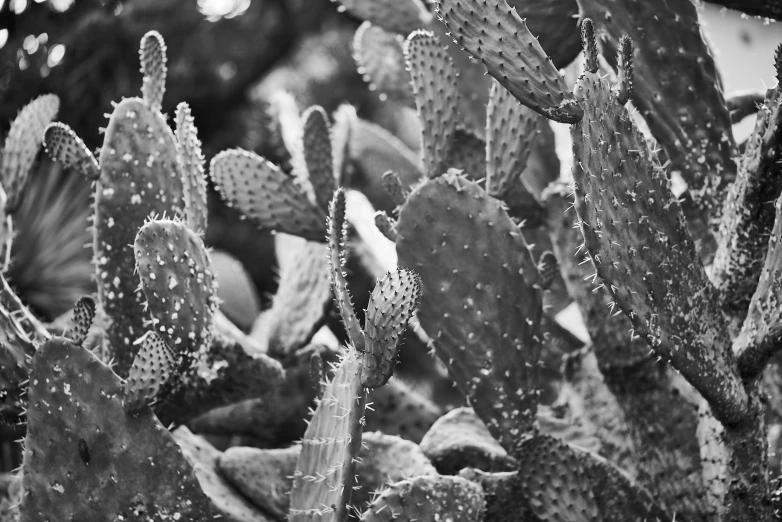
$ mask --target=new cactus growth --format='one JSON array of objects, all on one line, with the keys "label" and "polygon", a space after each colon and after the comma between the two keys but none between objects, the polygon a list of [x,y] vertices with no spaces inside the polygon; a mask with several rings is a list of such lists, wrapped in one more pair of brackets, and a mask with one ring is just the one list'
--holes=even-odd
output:
[{"label": "new cactus growth", "polygon": [[150,31],[142,38],[139,52],[143,79],[142,91],[144,102],[153,111],[160,112],[165,91],[165,81],[167,74],[167,67],[166,46],[161,35],[156,31]]},{"label": "new cactus growth", "polygon": [[92,326],[96,313],[95,301],[90,297],[85,296],[77,302],[73,310],[70,329],[65,336],[71,339],[77,345],[83,345],[87,337],[89,331]]},{"label": "new cactus growth", "polygon": [[46,153],[55,161],[61,164],[65,168],[79,171],[89,180],[96,180],[101,176],[97,161],[81,139],[74,132],[71,128],[64,124],[57,122],[46,127],[43,140]]},{"label": "new cactus growth", "polygon": [[124,408],[129,413],[136,412],[158,397],[159,393],[177,369],[174,352],[159,335],[154,332],[150,331],[139,339],[141,346],[134,359],[124,389]]},{"label": "new cactus growth", "polygon": [[185,219],[189,228],[200,233],[204,233],[207,225],[207,192],[206,175],[204,169],[204,160],[201,150],[201,145],[189,106],[183,102],[178,105],[176,111],[176,137],[184,168],[183,187]]}]

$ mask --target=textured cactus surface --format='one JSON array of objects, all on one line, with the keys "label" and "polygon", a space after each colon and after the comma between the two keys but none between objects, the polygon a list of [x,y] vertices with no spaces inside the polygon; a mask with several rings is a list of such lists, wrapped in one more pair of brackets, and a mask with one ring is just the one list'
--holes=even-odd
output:
[{"label": "textured cactus surface", "polygon": [[653,1],[635,0],[624,2],[597,0],[578,0],[582,16],[593,18],[605,47],[604,54],[608,60],[615,61],[619,51],[621,37],[627,35],[636,43],[634,55],[634,102],[648,124],[651,131],[672,163],[671,170],[679,171],[688,184],[693,198],[701,208],[718,213],[719,194],[735,176],[736,167],[732,160],[734,144],[729,115],[724,100],[721,81],[715,67],[714,61],[701,34],[696,7],[693,3],[665,0]]},{"label": "textured cactus surface", "polygon": [[147,308],[152,317],[152,329],[162,336],[179,357],[178,365],[181,371],[190,368],[193,359],[199,351],[206,351],[212,338],[213,316],[216,306],[214,294],[215,282],[209,255],[200,237],[182,222],[166,220],[155,220],[147,223],[139,230],[134,243],[137,270],[145,297]]},{"label": "textured cactus surface", "polygon": [[381,493],[362,515],[361,520],[367,522],[380,522],[393,521],[408,522],[443,519],[458,522],[482,522],[484,513],[484,502],[482,488],[477,484],[459,477],[443,476],[419,476],[419,477],[393,484]]},{"label": "textured cactus surface", "polygon": [[565,83],[537,40],[529,31],[525,21],[503,0],[492,0],[481,2],[462,0],[442,0],[436,2],[438,14],[446,25],[455,41],[486,66],[488,72],[522,103],[548,118],[565,123],[574,123],[580,120],[583,112],[567,89]]},{"label": "textured cactus surface", "polygon": [[98,284],[98,299],[106,318],[106,341],[108,349],[115,359],[120,376],[126,374],[132,362],[135,351],[132,343],[145,331],[142,305],[143,297],[139,291],[135,271],[133,245],[138,229],[152,216],[164,216],[171,218],[181,212],[182,190],[182,169],[177,157],[177,149],[174,136],[160,113],[153,112],[141,99],[131,98],[118,103],[109,122],[100,156],[101,175],[95,191],[95,212],[93,224],[94,250]]},{"label": "textured cactus surface", "polygon": [[325,212],[308,198],[307,193],[296,184],[293,179],[265,159],[250,152],[239,150],[223,151],[212,159],[210,173],[219,188],[224,199],[232,206],[236,207],[247,217],[255,222],[259,227],[272,229],[313,240],[322,240]]},{"label": "textured cactus surface", "polygon": [[456,83],[457,73],[452,62],[445,49],[433,33],[424,31],[416,31],[410,35],[406,41],[404,50],[408,68],[411,74],[415,100],[421,122],[422,136],[422,147],[425,171],[429,177],[434,177],[442,173],[445,167],[444,163],[450,149],[457,122],[456,116],[459,94]]},{"label": "textured cactus surface", "polygon": [[78,170],[89,180],[97,180],[101,174],[97,161],[81,139],[67,125],[57,122],[46,127],[43,140],[46,152],[53,160],[60,163],[66,168]]},{"label": "textured cactus surface", "polygon": [[521,234],[499,204],[474,183],[456,174],[448,174],[415,188],[400,211],[397,245],[400,264],[419,271],[424,289],[419,318],[421,325],[433,338],[435,350],[448,367],[451,374],[494,436],[507,448],[519,434],[532,426],[537,402],[536,367],[541,340],[540,321],[542,310],[540,291],[533,286],[537,278],[537,271]]},{"label": "textured cactus surface", "polygon": [[6,195],[5,210],[12,210],[17,207],[28,179],[29,173],[40,147],[42,134],[58,112],[60,104],[59,98],[54,95],[43,95],[25,106],[13,122],[4,143],[2,157],[0,161],[0,173],[2,177],[2,185]]},{"label": "textured cactus surface", "polygon": [[366,403],[366,392],[360,381],[361,363],[360,353],[350,348],[343,358],[332,380],[327,384],[302,441],[302,449],[294,475],[289,516],[290,521],[327,520],[340,521],[345,519],[355,481],[357,458],[361,446],[362,424]]},{"label": "textured cactus surface", "polygon": [[406,64],[403,50],[404,40],[402,36],[384,29],[369,22],[364,22],[356,32],[353,44],[354,56],[359,72],[368,84],[370,89],[377,92],[385,98],[407,105],[414,105],[414,99],[410,84],[410,77],[406,70]]},{"label": "textured cactus surface", "polygon": [[202,492],[190,466],[186,461],[173,438],[157,420],[149,408],[143,408],[133,415],[126,414],[122,407],[123,389],[120,379],[90,352],[61,338],[55,338],[38,349],[32,363],[23,478],[24,495],[20,507],[20,521],[61,520],[181,520],[203,521],[212,520],[207,499]]},{"label": "textured cactus surface", "polygon": [[177,105],[176,116],[176,137],[183,163],[184,174],[183,181],[183,192],[185,209],[185,218],[189,228],[198,232],[205,232],[207,224],[207,192],[206,175],[204,169],[204,160],[201,150],[201,145],[189,106],[184,102]]}]

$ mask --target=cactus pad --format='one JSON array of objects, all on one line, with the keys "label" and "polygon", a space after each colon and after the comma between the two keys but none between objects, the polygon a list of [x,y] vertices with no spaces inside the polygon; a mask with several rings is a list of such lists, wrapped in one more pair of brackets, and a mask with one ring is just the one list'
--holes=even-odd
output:
[{"label": "cactus pad", "polygon": [[212,159],[210,173],[224,200],[230,205],[237,208],[260,227],[279,231],[317,241],[323,241],[323,226],[326,217],[324,212],[311,201],[306,194],[291,178],[265,159],[253,153],[240,150],[223,151]]},{"label": "cactus pad", "polygon": [[346,10],[353,16],[370,22],[391,31],[407,35],[414,30],[427,24],[431,21],[432,17],[423,0],[339,0],[342,9]]},{"label": "cactus pad", "polygon": [[41,96],[25,106],[13,121],[7,136],[0,161],[0,174],[2,178],[2,186],[7,196],[6,211],[13,211],[18,204],[24,188],[27,182],[30,169],[41,146],[41,137],[44,131],[57,114],[60,102],[57,96],[49,94]]},{"label": "cactus pad", "polygon": [[398,174],[392,171],[388,171],[382,174],[383,186],[391,202],[397,207],[401,206],[409,193],[409,189],[403,186]]},{"label": "cactus pad", "polygon": [[549,119],[563,123],[575,123],[581,119],[583,112],[571,95],[565,83],[537,40],[529,31],[526,24],[505,0],[476,1],[472,0],[438,0],[436,4],[439,16],[449,29],[455,41],[486,66],[488,72],[492,76],[522,103]]},{"label": "cactus pad", "polygon": [[385,384],[392,375],[398,351],[400,339],[417,307],[421,292],[420,278],[415,272],[405,269],[398,269],[393,272],[389,272],[375,287],[370,297],[365,320],[365,351],[361,378],[364,386],[370,388],[376,388]]},{"label": "cactus pad", "polygon": [[421,123],[423,160],[427,176],[435,177],[443,173],[447,167],[445,163],[458,122],[457,113],[459,94],[457,83],[457,72],[447,50],[432,32],[419,30],[410,34],[405,43],[404,52],[412,80],[414,95]]},{"label": "cactus pad", "polygon": [[158,334],[150,331],[141,338],[141,349],[137,352],[124,388],[124,408],[129,413],[135,413],[148,403],[156,399],[161,389],[165,385],[176,370],[176,364],[174,352]]},{"label": "cactus pad", "polygon": [[167,72],[166,59],[166,45],[161,35],[156,31],[148,31],[141,40],[140,51],[141,70],[143,77],[142,93],[144,101],[151,110],[160,112],[165,91],[165,84]]},{"label": "cactus pad", "polygon": [[383,211],[377,211],[374,217],[374,221],[376,226],[385,237],[392,242],[396,241],[396,222]]},{"label": "cactus pad", "polygon": [[632,96],[634,76],[633,61],[633,50],[634,48],[632,39],[625,34],[620,40],[617,60],[618,64],[618,68],[619,82],[617,92],[617,101],[621,104],[627,103]]},{"label": "cactus pad", "polygon": [[522,105],[512,96],[510,92],[495,81],[492,86],[487,111],[486,136],[486,185],[488,194],[501,199],[515,186],[521,185],[521,177],[539,132],[538,127],[543,123],[540,116],[527,107]]},{"label": "cactus pad", "polygon": [[419,319],[422,327],[433,339],[435,350],[492,434],[506,449],[522,433],[532,427],[537,405],[537,368],[542,335],[540,327],[542,312],[541,292],[533,286],[538,282],[537,269],[521,235],[498,201],[490,197],[476,184],[456,174],[449,174],[415,188],[400,211],[397,245],[400,265],[410,267],[420,273],[423,289]]},{"label": "cactus pad", "polygon": [[147,407],[127,416],[122,407],[123,390],[120,379],[90,352],[63,339],[55,338],[45,343],[34,355],[29,392],[28,427],[25,445],[23,480],[24,495],[20,508],[20,522],[48,520],[162,520],[187,520],[196,522],[212,520],[208,500],[201,491],[192,469],[186,461],[173,438]]},{"label": "cactus pad", "polygon": [[378,92],[382,99],[387,98],[404,105],[413,106],[415,102],[403,51],[404,39],[398,34],[386,30],[369,22],[364,22],[356,32],[353,43],[353,56],[364,81],[368,83],[370,90]]},{"label": "cactus pad", "polygon": [[117,371],[122,376],[126,375],[132,362],[135,351],[132,343],[145,331],[142,304],[143,297],[138,289],[133,251],[133,244],[139,228],[152,216],[162,215],[170,218],[181,212],[179,205],[182,200],[182,171],[179,163],[175,138],[161,114],[152,111],[138,97],[124,100],[116,106],[109,122],[100,156],[101,175],[95,191],[95,214],[93,224],[93,243],[98,285],[98,301],[108,321],[106,325],[106,344],[117,363]]},{"label": "cactus pad", "polygon": [[186,222],[192,230],[202,233],[206,232],[208,211],[207,204],[207,192],[206,175],[204,169],[204,159],[201,150],[201,145],[190,109],[186,103],[182,102],[176,108],[176,137],[183,163],[184,176],[183,181],[183,190]]},{"label": "cactus pad", "polygon": [[673,196],[665,173],[625,108],[616,101],[607,82],[595,73],[585,73],[576,85],[576,97],[583,105],[586,113],[583,122],[571,128],[576,161],[574,168],[577,198],[576,206],[588,251],[599,275],[617,307],[630,317],[636,335],[643,337],[656,352],[670,361],[721,413],[723,418],[740,415],[746,404],[746,393],[734,369],[729,339],[715,292],[697,255],[678,203]]},{"label": "cactus pad", "polygon": [[325,211],[336,187],[331,141],[331,132],[328,117],[324,110],[318,106],[312,106],[301,115],[304,122],[302,141],[304,158],[308,175],[308,182],[312,187],[316,202],[320,208]]},{"label": "cactus pad", "polygon": [[455,522],[482,522],[485,508],[482,486],[461,477],[445,476],[420,476],[412,479],[392,484],[371,503],[369,508],[361,517],[361,522],[408,522],[445,520]]},{"label": "cactus pad", "polygon": [[200,237],[182,222],[166,220],[157,220],[146,223],[139,231],[134,244],[135,256],[142,289],[146,298],[149,311],[153,319],[153,328],[171,347],[180,359],[178,363],[180,370],[188,369],[196,353],[206,349],[212,337],[212,317],[216,309],[214,276],[209,255]]},{"label": "cactus pad", "polygon": [[362,425],[366,402],[366,392],[360,382],[361,362],[360,354],[349,347],[333,378],[327,385],[302,440],[302,449],[294,475],[289,517],[290,522],[303,522],[312,520],[338,522],[345,519],[355,481],[357,459],[361,446]]},{"label": "cactus pad", "polygon": [[94,300],[88,296],[80,298],[73,310],[70,328],[66,336],[72,340],[77,345],[82,345],[86,339],[96,314],[96,308]]},{"label": "cactus pad", "polygon": [[57,122],[46,127],[43,140],[45,151],[53,161],[60,163],[65,168],[80,171],[88,180],[93,181],[98,179],[100,175],[99,167],[97,161],[84,143],[68,125]]}]

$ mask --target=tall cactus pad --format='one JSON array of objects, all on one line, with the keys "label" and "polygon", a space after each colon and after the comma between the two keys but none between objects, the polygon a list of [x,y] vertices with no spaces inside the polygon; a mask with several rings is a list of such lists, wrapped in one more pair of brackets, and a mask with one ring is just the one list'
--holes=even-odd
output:
[{"label": "tall cactus pad", "polygon": [[662,0],[631,0],[620,2],[608,0],[578,0],[582,17],[590,17],[594,22],[604,45],[603,53],[610,62],[615,61],[620,50],[620,38],[627,34],[637,45],[634,50],[634,73],[637,80],[634,85],[633,99],[653,134],[671,161],[671,170],[679,171],[687,183],[694,199],[704,209],[714,209],[721,199],[720,192],[735,175],[736,168],[733,162],[734,142],[729,113],[725,104],[720,80],[712,57],[700,31],[696,6],[693,2]]},{"label": "tall cactus pad", "polygon": [[420,30],[412,33],[406,40],[404,50],[407,63],[411,75],[415,100],[421,123],[423,159],[427,177],[437,177],[448,167],[444,163],[447,157],[458,121],[457,114],[459,95],[457,84],[457,72],[447,50],[432,32]]},{"label": "tall cactus pad", "polygon": [[181,212],[179,205],[183,197],[181,164],[179,164],[174,136],[161,114],[151,111],[141,99],[132,98],[124,100],[116,106],[109,122],[100,156],[101,175],[95,191],[95,213],[93,225],[94,252],[98,284],[98,299],[108,321],[106,328],[106,343],[117,364],[116,368],[121,377],[126,375],[135,354],[132,343],[144,332],[144,316],[141,304],[143,297],[138,290],[133,245],[138,230],[150,216],[163,216],[170,217]]},{"label": "tall cactus pad", "polygon": [[423,0],[337,0],[343,10],[347,10],[352,16],[368,21],[385,29],[406,35],[418,28],[426,25],[431,21],[432,17]]},{"label": "tall cactus pad", "polygon": [[521,185],[521,176],[539,132],[539,125],[544,124],[540,117],[530,109],[522,105],[512,96],[510,92],[495,81],[492,86],[487,111],[486,138],[486,181],[487,191],[490,195],[502,199],[513,187]]},{"label": "tall cactus pad", "polygon": [[346,257],[344,250],[347,233],[346,210],[346,195],[344,189],[340,188],[335,192],[329,208],[328,231],[329,260],[332,286],[339,312],[348,334],[351,344],[362,351],[364,350],[364,334],[355,313],[344,272]]},{"label": "tall cactus pad", "polygon": [[743,414],[747,398],[742,384],[734,370],[729,339],[715,292],[696,253],[678,204],[671,192],[668,179],[625,108],[616,101],[607,82],[595,73],[585,73],[576,85],[576,96],[585,108],[585,119],[571,129],[575,153],[576,206],[588,251],[603,282],[618,307],[630,317],[637,335],[644,337],[657,354],[669,360],[709,401],[723,420],[735,419]]},{"label": "tall cactus pad", "polygon": [[84,143],[68,125],[57,122],[46,127],[43,140],[45,151],[53,161],[60,163],[64,168],[80,171],[88,180],[93,181],[99,179],[100,173],[97,161]]},{"label": "tall cactus pad", "polygon": [[142,289],[146,298],[149,311],[153,319],[153,329],[163,337],[179,357],[178,364],[181,370],[188,369],[197,353],[206,350],[212,337],[212,317],[216,308],[215,283],[210,257],[200,237],[182,222],[165,220],[149,221],[143,226],[136,237],[134,249]]},{"label": "tall cactus pad", "polygon": [[302,440],[302,450],[297,463],[292,490],[289,518],[291,522],[321,521],[328,522],[340,522],[346,519],[347,511],[355,481],[357,459],[361,446],[362,425],[366,403],[366,392],[360,382],[361,362],[360,354],[349,347],[332,380],[328,383]]},{"label": "tall cactus pad", "polygon": [[29,394],[28,421],[23,470],[23,487],[25,491],[20,508],[20,522],[37,522],[43,520],[175,520],[212,521],[208,500],[201,491],[193,471],[170,434],[157,420],[150,409],[144,408],[133,415],[126,415],[122,406],[123,388],[120,379],[90,352],[63,339],[57,338],[44,343],[33,358]]},{"label": "tall cactus pad", "polygon": [[738,161],[739,169],[736,181],[731,187],[723,208],[723,216],[720,226],[720,242],[714,261],[713,281],[722,294],[724,301],[741,316],[746,310],[758,283],[766,253],[769,247],[769,235],[775,224],[775,212],[773,203],[782,191],[782,108],[782,86],[778,86],[769,92],[758,115],[755,127],[747,142],[745,151]]},{"label": "tall cactus pad", "polygon": [[356,32],[353,44],[353,57],[358,67],[358,71],[371,90],[378,92],[382,96],[402,104],[411,106],[415,103],[410,83],[410,76],[406,68],[406,64],[403,50],[404,40],[400,35],[386,30],[369,22],[364,22]]},{"label": "tall cactus pad", "polygon": [[376,388],[385,384],[392,375],[396,360],[400,339],[417,307],[421,292],[420,278],[415,272],[405,269],[399,269],[388,273],[375,287],[370,297],[365,320],[365,345],[364,364],[362,370],[362,384],[369,388]]},{"label": "tall cactus pad", "polygon": [[12,123],[4,145],[0,167],[1,184],[7,195],[6,210],[10,211],[16,208],[28,178],[29,171],[41,146],[41,137],[44,131],[57,114],[60,102],[58,97],[54,95],[43,95],[26,105]]},{"label": "tall cactus pad", "polygon": [[302,140],[303,151],[309,182],[312,187],[316,201],[319,207],[325,211],[336,187],[336,183],[331,142],[331,132],[328,117],[323,108],[314,105],[301,116],[304,121],[304,128]]},{"label": "tall cactus pad", "polygon": [[518,462],[521,493],[528,499],[529,507],[542,522],[553,522],[566,520],[601,521],[593,492],[590,478],[574,451],[563,442],[545,435],[537,435],[520,442],[514,454]]},{"label": "tall cactus pad", "polygon": [[540,323],[542,313],[541,292],[532,286],[537,281],[537,270],[521,235],[498,201],[490,197],[475,183],[455,174],[447,175],[425,183],[412,192],[399,214],[397,247],[399,264],[416,270],[420,274],[424,290],[419,315],[421,326],[433,339],[436,352],[495,438],[508,449],[523,431],[532,428],[538,400],[537,395],[538,355],[542,338]]},{"label": "tall cactus pad", "polygon": [[183,163],[184,174],[183,183],[183,188],[186,220],[188,225],[192,230],[202,233],[206,232],[208,211],[207,204],[207,192],[206,175],[204,169],[204,159],[201,149],[201,145],[190,109],[186,103],[182,102],[176,108],[176,137]]},{"label": "tall cactus pad", "polygon": [[479,484],[460,477],[448,476],[421,476],[412,479],[392,484],[373,501],[368,509],[361,517],[361,522],[410,522],[442,520],[452,522],[483,522],[485,507],[483,489]]},{"label": "tall cactus pad", "polygon": [[166,59],[166,45],[161,35],[156,31],[148,31],[141,40],[140,51],[141,70],[143,77],[142,93],[144,101],[151,110],[160,112],[165,91],[165,84],[167,72]]},{"label": "tall cactus pad", "polygon": [[548,118],[563,123],[576,123],[581,119],[583,112],[571,95],[565,83],[537,40],[529,31],[525,21],[503,0],[438,0],[436,4],[439,16],[449,29],[455,41],[486,66],[488,73],[522,103]]},{"label": "tall cactus pad", "polygon": [[617,92],[617,99],[620,104],[624,104],[631,99],[634,81],[634,70],[633,65],[634,47],[632,39],[625,34],[619,41],[619,48],[617,57],[619,82]]},{"label": "tall cactus pad", "polygon": [[147,403],[156,399],[159,392],[176,370],[175,354],[162,338],[154,332],[148,332],[142,339],[141,348],[136,355],[124,388],[125,395],[124,400],[125,409],[129,413],[133,413],[144,407]]},{"label": "tall cactus pad", "polygon": [[212,159],[210,171],[211,175],[223,198],[230,205],[237,208],[260,227],[303,237],[310,240],[323,241],[323,227],[326,217],[325,212],[308,199],[307,195],[291,178],[265,159],[253,153],[241,150],[229,150],[220,153]]}]

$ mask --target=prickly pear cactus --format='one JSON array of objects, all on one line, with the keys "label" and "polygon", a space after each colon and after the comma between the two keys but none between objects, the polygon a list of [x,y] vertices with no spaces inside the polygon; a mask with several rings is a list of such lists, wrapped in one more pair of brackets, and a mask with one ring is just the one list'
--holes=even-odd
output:
[{"label": "prickly pear cactus", "polygon": [[360,382],[361,364],[360,354],[354,349],[348,348],[332,380],[327,384],[302,441],[302,449],[294,475],[289,516],[290,522],[303,522],[312,520],[341,522],[345,520],[352,491],[355,486],[356,460],[361,447],[362,424],[366,405],[367,392]]},{"label": "prickly pear cactus", "polygon": [[213,316],[216,309],[215,282],[209,255],[200,237],[181,221],[155,220],[147,223],[140,229],[135,239],[134,246],[137,272],[141,280],[141,287],[146,298],[146,306],[153,319],[152,329],[162,336],[177,355],[177,365],[181,372],[190,369],[199,351],[205,352],[212,338]]},{"label": "prickly pear cactus", "polygon": [[175,138],[161,114],[152,110],[141,99],[131,98],[118,103],[110,119],[100,157],[101,175],[96,186],[93,228],[95,261],[98,274],[98,297],[106,318],[106,346],[117,362],[117,368],[121,375],[127,373],[135,353],[132,343],[144,332],[143,298],[136,283],[133,244],[138,230],[148,218],[156,215],[172,217],[182,212],[179,206],[182,199],[182,169],[178,160]]},{"label": "prickly pear cactus", "polygon": [[397,245],[400,264],[411,267],[420,273],[424,292],[421,301],[420,324],[433,340],[435,350],[492,434],[504,447],[509,448],[519,435],[532,427],[538,400],[537,366],[542,339],[540,323],[542,314],[541,291],[536,288],[538,272],[521,234],[497,200],[493,199],[475,183],[456,173],[451,173],[418,186],[410,195],[400,211]]},{"label": "prickly pear cactus", "polygon": [[186,103],[182,102],[176,108],[176,137],[183,163],[184,174],[183,183],[183,190],[185,210],[185,219],[189,228],[200,233],[205,233],[207,224],[207,192],[206,175],[204,169],[204,160],[201,150],[201,145],[190,109]]},{"label": "prickly pear cactus", "polygon": [[529,31],[525,22],[505,0],[491,0],[480,2],[457,0],[438,0],[436,4],[438,15],[448,28],[455,42],[483,63],[490,74],[522,103],[549,119],[564,123],[577,123],[584,113],[568,91],[564,81],[537,40]]},{"label": "prickly pear cactus", "polygon": [[43,344],[33,358],[29,394],[28,421],[22,481],[24,492],[20,507],[20,522],[51,520],[174,520],[213,521],[208,501],[199,486],[193,471],[171,435],[159,422],[149,408],[144,407],[131,415],[125,413],[122,403],[124,392],[120,379],[90,352],[62,338],[55,338]]},{"label": "prickly pear cactus", "polygon": [[411,522],[429,520],[447,520],[455,522],[482,522],[485,508],[482,487],[478,484],[460,477],[444,476],[422,476],[393,484],[381,492],[359,519],[363,522]]}]

